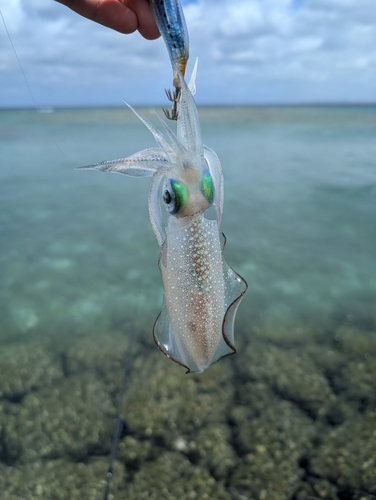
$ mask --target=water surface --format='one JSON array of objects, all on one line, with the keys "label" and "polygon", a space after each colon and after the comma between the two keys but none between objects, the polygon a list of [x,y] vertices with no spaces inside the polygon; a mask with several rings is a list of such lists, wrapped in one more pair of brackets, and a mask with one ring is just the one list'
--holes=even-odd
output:
[{"label": "water surface", "polygon": [[[123,411],[124,427],[115,468],[114,499],[190,498],[296,500],[323,498],[334,500],[374,500],[376,496],[375,462],[376,284],[376,106],[333,107],[286,107],[200,108],[203,141],[220,155],[225,177],[225,208],[222,228],[227,238],[225,260],[248,281],[249,288],[239,310],[235,330],[238,353],[217,363],[198,376],[185,376],[182,368],[165,358],[153,343],[151,330],[162,303],[162,286],[157,264],[159,249],[149,223],[147,201],[149,180],[74,170],[82,165],[126,156],[153,145],[153,137],[127,109],[56,110],[51,113],[2,110],[0,116],[0,488],[5,500],[60,499],[100,500],[103,496],[113,423],[124,363],[124,353],[132,336],[135,341]],[[152,109],[141,111],[158,125]]]}]

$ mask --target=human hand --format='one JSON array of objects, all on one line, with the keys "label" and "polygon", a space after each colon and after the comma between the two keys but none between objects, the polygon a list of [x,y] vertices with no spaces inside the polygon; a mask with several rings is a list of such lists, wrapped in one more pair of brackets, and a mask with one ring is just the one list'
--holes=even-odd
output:
[{"label": "human hand", "polygon": [[151,40],[158,38],[160,34],[152,13],[148,0],[56,0],[84,17],[124,34],[128,34],[132,33],[137,29],[144,38]]}]

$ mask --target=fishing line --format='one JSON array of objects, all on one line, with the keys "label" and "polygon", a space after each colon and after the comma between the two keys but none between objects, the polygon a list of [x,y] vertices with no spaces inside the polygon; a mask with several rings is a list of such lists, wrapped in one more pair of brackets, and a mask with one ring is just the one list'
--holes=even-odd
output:
[{"label": "fishing line", "polygon": [[[126,391],[129,379],[129,372],[133,353],[134,337],[134,333],[131,337],[130,342],[124,354],[124,365],[122,381],[120,391],[118,397],[118,403],[111,448],[111,454],[110,461],[107,473],[107,480],[103,500],[108,500],[110,493],[110,489],[113,476],[113,470],[120,438],[123,428],[122,412],[124,404]],[[137,301],[135,314],[130,329],[134,331],[134,327],[140,313],[141,293],[143,288],[142,282],[138,294],[139,300]]]},{"label": "fishing line", "polygon": [[[18,54],[14,45],[1,10],[0,9],[0,14],[11,46],[22,74],[33,103],[35,110],[39,113],[41,108],[38,105],[32,91],[20,61]],[[65,161],[68,161],[64,153],[58,144],[53,136],[52,136],[50,130],[49,132],[50,136],[55,146],[60,152]]]},{"label": "fishing line", "polygon": [[8,37],[14,53],[20,69],[24,79],[30,95],[36,109],[38,111],[38,107],[36,101],[32,92],[29,84],[22,66],[19,59],[18,55],[12,40],[6,24],[1,10],[0,9],[0,13],[6,32]]}]

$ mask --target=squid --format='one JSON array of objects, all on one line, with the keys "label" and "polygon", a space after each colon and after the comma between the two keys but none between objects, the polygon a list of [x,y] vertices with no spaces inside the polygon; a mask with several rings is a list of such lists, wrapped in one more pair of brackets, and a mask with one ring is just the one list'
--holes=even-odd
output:
[{"label": "squid", "polygon": [[[213,150],[203,145],[197,108],[193,97],[197,62],[188,86],[181,72],[176,68],[181,84],[176,134],[161,120],[164,134],[134,109],[128,105],[154,136],[157,146],[136,153],[126,158],[80,167],[82,169],[124,174],[135,177],[151,177],[148,201],[150,221],[160,249],[159,266],[163,282],[164,296],[162,310],[155,322],[153,330],[154,339],[158,347],[167,357],[186,368],[187,372],[201,372],[223,357],[236,352],[234,341],[234,324],[236,312],[247,288],[245,280],[226,264],[223,255],[225,237],[221,235],[221,226],[224,197],[224,185],[221,165],[217,155]],[[204,217],[209,208],[214,206],[215,220]],[[162,204],[167,212],[167,225],[163,221]]]}]

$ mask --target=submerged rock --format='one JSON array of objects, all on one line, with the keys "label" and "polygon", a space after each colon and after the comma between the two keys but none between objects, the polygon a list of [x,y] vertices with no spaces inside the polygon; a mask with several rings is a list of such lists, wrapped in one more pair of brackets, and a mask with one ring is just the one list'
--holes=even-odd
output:
[{"label": "submerged rock", "polygon": [[231,414],[232,422],[234,426],[236,448],[242,457],[231,478],[231,484],[233,488],[246,498],[263,498],[267,500],[283,500],[291,497],[296,489],[303,472],[299,465],[299,460],[310,447],[315,428],[310,418],[290,402],[279,399],[264,382],[248,382],[239,391],[241,405],[234,408]]},{"label": "submerged rock", "polygon": [[130,356],[128,356],[130,348],[131,336],[113,332],[107,335],[86,336],[75,341],[67,350],[63,356],[64,364],[64,371],[67,376],[75,375],[77,376],[84,373],[89,374],[101,380],[105,385],[112,397],[117,400],[121,385],[126,361],[131,369],[134,360],[140,349],[140,345],[137,341],[133,342]]},{"label": "submerged rock", "polygon": [[52,353],[51,351],[35,342],[30,342],[25,344],[18,343],[2,347],[0,351],[0,398],[5,398],[17,402],[29,392],[34,391],[47,386],[57,379],[63,377],[63,372],[57,355]]},{"label": "submerged rock", "polygon": [[147,358],[142,356],[135,360],[132,370],[131,386],[127,394],[123,413],[127,435],[120,441],[118,459],[125,463],[130,473],[130,485],[126,487],[126,498],[172,498],[222,499],[231,498],[225,491],[223,483],[237,462],[237,456],[231,444],[231,432],[227,424],[227,415],[233,399],[232,372],[231,363],[213,365],[209,370],[199,375],[186,375],[184,369],[163,357],[156,351]]},{"label": "submerged rock", "polygon": [[217,423],[203,428],[189,441],[181,451],[188,456],[191,462],[209,471],[216,480],[225,480],[237,465],[239,460],[232,444],[232,440],[231,429],[226,425]]},{"label": "submerged rock", "polygon": [[8,413],[2,425],[8,449],[12,448],[18,450],[17,456],[14,457],[14,461],[25,463],[43,458],[50,459],[61,457],[70,457],[78,461],[95,452],[108,453],[112,428],[112,421],[114,414],[114,408],[103,383],[91,376],[82,375],[81,377],[74,376],[57,382],[42,390],[28,394],[21,403],[8,408]]},{"label": "submerged rock", "polygon": [[376,332],[365,332],[354,327],[346,326],[342,326],[336,331],[334,336],[337,348],[341,351],[345,353],[350,357],[361,357],[376,356]]},{"label": "submerged rock", "polygon": [[[168,360],[155,349],[136,347],[131,363],[123,412],[124,426],[119,446],[112,498],[142,499],[157,498],[175,499],[308,500],[319,497],[328,500],[367,500],[376,495],[375,433],[374,392],[375,368],[374,357],[361,354],[365,346],[351,352],[351,338],[342,343],[330,337],[327,341],[310,339],[307,345],[287,342],[284,348],[269,341],[252,342],[235,356],[220,361],[200,375],[185,375],[184,369]],[[0,358],[4,379],[0,381],[4,396],[0,400],[0,500],[34,500],[38,498],[97,500],[102,498],[109,457],[116,403],[123,373],[123,363],[127,340],[121,334],[115,333],[109,337],[77,338],[64,353],[53,354],[45,348],[11,350],[9,360],[4,349]],[[15,359],[19,359],[20,373],[17,373]],[[107,455],[102,459],[93,459],[98,454]]]},{"label": "submerged rock", "polygon": [[335,428],[326,436],[321,445],[313,454],[310,463],[310,469],[317,476],[325,478],[336,484],[339,489],[362,490],[366,499],[368,494],[376,495],[376,410],[371,410],[363,414],[361,412],[340,426]]},{"label": "submerged rock", "polygon": [[372,357],[349,362],[342,370],[334,375],[333,382],[337,390],[341,393],[342,397],[357,404],[355,405],[362,411],[366,408],[376,408],[376,391],[375,387],[376,375],[376,357]]},{"label": "submerged rock", "polygon": [[187,442],[196,436],[198,431],[208,425],[222,424],[226,422],[226,411],[232,400],[233,394],[233,389],[231,377],[232,371],[230,363],[226,360],[213,366],[205,372],[199,375],[185,374],[183,368],[162,356],[156,351],[146,361],[144,357],[136,359],[132,369],[132,375],[131,386],[127,394],[124,410],[124,417],[128,431],[141,439],[150,439],[170,449],[174,449],[174,444],[178,438],[182,438]]},{"label": "submerged rock", "polygon": [[325,412],[326,406],[335,399],[326,378],[312,360],[302,352],[296,349],[284,350],[270,344],[255,344],[251,343],[246,350],[236,361],[242,380],[262,381],[272,388],[275,393],[284,399],[290,400],[309,414],[312,418],[316,418]]},{"label": "submerged rock", "polygon": [[[89,463],[75,463],[60,459],[51,461],[38,461],[15,468],[5,466],[0,464],[0,488],[2,500],[34,500],[38,499],[49,500],[103,500],[108,462],[107,458],[92,459]],[[116,461],[114,469],[113,489],[115,490],[123,478],[123,467]],[[111,495],[110,500],[115,497]]]},{"label": "submerged rock", "polygon": [[180,453],[167,451],[161,453],[157,460],[145,464],[143,468],[136,472],[131,480],[123,486],[120,486],[119,492],[114,492],[116,498],[125,498],[128,500],[150,500],[148,499],[181,500],[231,500],[232,496],[227,492],[222,484],[218,482],[210,475],[208,471],[196,465],[192,465],[187,458],[183,457]]},{"label": "submerged rock", "polygon": [[[320,499],[327,500],[340,500],[337,494],[338,492],[337,487],[331,483],[327,480],[319,478],[310,478],[310,480],[302,482],[295,493],[294,500],[316,500]],[[369,500],[364,498],[361,500]]]}]

